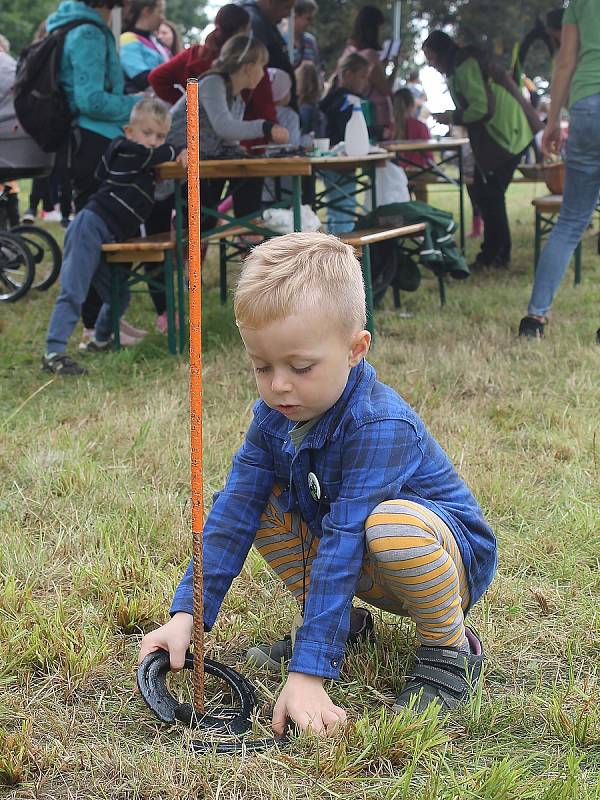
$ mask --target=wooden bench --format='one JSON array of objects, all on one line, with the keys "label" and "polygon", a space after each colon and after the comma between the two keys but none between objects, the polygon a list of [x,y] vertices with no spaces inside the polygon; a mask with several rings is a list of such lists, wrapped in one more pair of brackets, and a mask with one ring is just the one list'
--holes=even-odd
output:
[{"label": "wooden bench", "polygon": [[[557,216],[560,212],[562,205],[562,195],[556,195],[552,194],[534,198],[532,202],[535,214],[534,262],[534,274],[540,257],[542,240],[553,228],[556,223]],[[575,268],[574,285],[578,285],[581,281],[581,240],[575,250]]]},{"label": "wooden bench", "polygon": [[[370,250],[370,246],[385,241],[402,238],[413,238],[421,235],[426,231],[426,226],[423,222],[394,228],[374,228],[337,234],[337,238],[354,247],[361,262],[366,294],[367,316],[367,327],[371,334],[374,335],[374,316]],[[399,307],[399,296],[395,288],[394,293],[395,304]],[[441,286],[443,286],[443,279],[437,278],[442,281]]]},{"label": "wooden bench", "polygon": [[[124,287],[132,287],[139,283],[162,289],[162,284],[150,273],[142,272],[141,265],[148,262],[164,265],[164,284],[167,306],[167,339],[169,352],[176,354],[176,320],[175,307],[173,253],[176,244],[171,238],[170,233],[152,235],[147,237],[130,239],[124,242],[105,243],[102,247],[106,263],[115,266],[111,270],[111,302],[112,322],[115,348],[120,349],[119,321],[120,317],[119,298]],[[183,298],[183,275],[178,273],[178,283],[180,323],[180,352],[184,352],[185,340]],[[129,270],[120,269],[118,265],[130,265]]]}]

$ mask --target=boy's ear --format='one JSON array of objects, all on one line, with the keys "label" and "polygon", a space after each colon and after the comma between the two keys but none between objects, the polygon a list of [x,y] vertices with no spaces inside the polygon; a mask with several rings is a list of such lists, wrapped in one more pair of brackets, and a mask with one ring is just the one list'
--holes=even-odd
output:
[{"label": "boy's ear", "polygon": [[352,338],[349,361],[349,366],[352,367],[356,366],[367,354],[369,350],[371,342],[371,334],[366,330],[361,330],[355,334]]},{"label": "boy's ear", "polygon": [[132,129],[130,125],[125,125],[123,128],[126,138],[130,138],[132,131]]}]

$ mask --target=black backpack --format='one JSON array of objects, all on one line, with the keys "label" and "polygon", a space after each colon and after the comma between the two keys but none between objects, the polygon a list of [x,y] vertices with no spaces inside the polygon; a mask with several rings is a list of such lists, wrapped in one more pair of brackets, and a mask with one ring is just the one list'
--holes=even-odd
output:
[{"label": "black backpack", "polygon": [[66,35],[71,30],[81,25],[92,24],[104,31],[102,24],[86,19],[78,19],[58,28],[39,41],[22,50],[18,63],[13,91],[16,115],[23,128],[36,142],[44,152],[56,152],[67,140],[73,118],[65,93],[59,82],[59,68]]}]

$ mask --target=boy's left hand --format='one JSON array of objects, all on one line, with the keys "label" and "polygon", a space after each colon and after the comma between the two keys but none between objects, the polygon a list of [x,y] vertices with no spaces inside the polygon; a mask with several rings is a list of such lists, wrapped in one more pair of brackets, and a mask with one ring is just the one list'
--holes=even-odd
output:
[{"label": "boy's left hand", "polygon": [[321,735],[334,735],[346,722],[347,716],[345,711],[333,703],[323,687],[323,678],[302,673],[290,672],[285,685],[274,707],[272,723],[272,728],[276,735],[283,735],[287,719],[291,718],[302,731],[309,729]]},{"label": "boy's left hand", "polygon": [[178,154],[176,158],[176,162],[180,163],[186,169],[188,165],[188,151],[186,147]]}]

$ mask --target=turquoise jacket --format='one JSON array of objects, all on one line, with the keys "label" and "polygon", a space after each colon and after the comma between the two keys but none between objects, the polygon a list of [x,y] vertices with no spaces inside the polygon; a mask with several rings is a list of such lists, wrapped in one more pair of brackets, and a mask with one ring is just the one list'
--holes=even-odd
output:
[{"label": "turquoise jacket", "polygon": [[131,110],[139,98],[124,95],[124,79],[112,31],[95,9],[75,0],[63,0],[55,12],[48,17],[47,26],[49,32],[76,19],[88,19],[100,25],[81,25],[67,33],[59,71],[59,78],[68,100],[70,108],[75,115],[75,124],[110,139],[123,135],[123,127],[128,121]]}]

